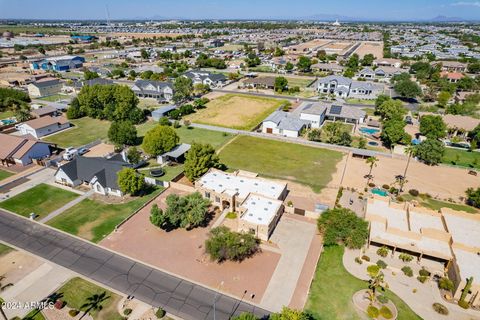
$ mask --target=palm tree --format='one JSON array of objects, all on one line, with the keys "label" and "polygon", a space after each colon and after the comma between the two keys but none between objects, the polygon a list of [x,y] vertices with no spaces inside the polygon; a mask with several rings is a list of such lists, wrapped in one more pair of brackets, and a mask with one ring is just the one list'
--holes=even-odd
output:
[{"label": "palm tree", "polygon": [[370,166],[369,174],[365,176],[367,179],[367,187],[370,182],[371,179],[373,178],[372,173],[373,167],[375,167],[378,165],[376,164],[379,160],[379,159],[375,157],[370,157],[366,159],[366,163]]},{"label": "palm tree", "polygon": [[411,157],[415,155],[416,151],[416,146],[412,145],[408,145],[405,149],[405,151],[408,155],[407,164],[405,168],[403,177],[406,179],[407,173],[408,168],[410,163]]},{"label": "palm tree", "polygon": [[388,286],[384,279],[384,273],[378,270],[376,273],[370,274],[370,278],[368,288],[369,288],[368,292],[369,298],[372,304],[376,301],[376,294],[378,290],[380,290],[384,291]]},{"label": "palm tree", "polygon": [[80,319],[81,319],[87,314],[91,311],[99,311],[103,309],[102,302],[103,302],[111,297],[107,296],[105,290],[103,293],[99,294],[95,294],[87,298],[87,302],[83,304],[80,308],[81,309],[86,309],[84,313]]}]

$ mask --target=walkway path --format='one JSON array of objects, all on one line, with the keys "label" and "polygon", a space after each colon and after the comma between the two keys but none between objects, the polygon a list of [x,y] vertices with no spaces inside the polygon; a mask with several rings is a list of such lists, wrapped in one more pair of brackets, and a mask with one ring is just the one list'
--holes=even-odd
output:
[{"label": "walkway path", "polygon": [[163,307],[167,312],[187,320],[210,319],[214,318],[213,309],[213,300],[216,295],[216,320],[226,320],[243,312],[251,312],[261,318],[269,314],[267,310],[261,308],[181,278],[140,262],[81,239],[23,217],[0,210],[0,241],[20,249],[27,251],[80,274],[114,290],[121,292],[126,295],[133,295],[137,299],[150,305]]},{"label": "walkway path", "polygon": [[45,223],[61,214],[67,210],[71,208],[85,199],[91,196],[94,192],[94,190],[89,190],[89,191],[71,201],[60,208],[52,212],[43,218],[39,220],[39,222],[44,223]]}]

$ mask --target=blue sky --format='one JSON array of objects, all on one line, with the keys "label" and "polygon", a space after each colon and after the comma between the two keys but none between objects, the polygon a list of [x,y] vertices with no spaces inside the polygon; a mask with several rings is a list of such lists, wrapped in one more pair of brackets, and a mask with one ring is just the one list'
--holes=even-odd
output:
[{"label": "blue sky", "polygon": [[367,19],[402,20],[428,19],[440,15],[480,20],[480,0],[343,0],[339,1],[329,0],[173,0],[27,0],[0,0],[0,18],[51,19],[106,19],[105,6],[108,5],[111,19],[162,17],[173,18],[201,19],[205,18],[218,19],[256,19],[299,18],[325,14],[336,14],[344,16]]}]

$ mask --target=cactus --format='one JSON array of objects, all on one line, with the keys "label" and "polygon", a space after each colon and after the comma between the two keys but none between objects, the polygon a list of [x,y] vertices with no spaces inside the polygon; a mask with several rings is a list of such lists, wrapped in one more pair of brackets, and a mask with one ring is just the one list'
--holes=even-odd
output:
[{"label": "cactus", "polygon": [[473,281],[473,277],[471,277],[467,279],[467,282],[464,288],[459,301],[465,301],[465,299],[467,295],[471,288]]}]

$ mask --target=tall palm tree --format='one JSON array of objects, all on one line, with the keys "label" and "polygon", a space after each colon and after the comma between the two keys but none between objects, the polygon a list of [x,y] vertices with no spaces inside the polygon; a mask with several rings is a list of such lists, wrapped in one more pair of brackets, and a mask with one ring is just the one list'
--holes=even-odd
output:
[{"label": "tall palm tree", "polygon": [[87,302],[82,305],[80,309],[85,309],[84,313],[80,319],[81,319],[87,314],[91,311],[99,311],[103,309],[102,302],[103,302],[111,297],[107,296],[105,290],[103,293],[99,294],[95,294],[87,298]]},{"label": "tall palm tree", "polygon": [[405,151],[407,154],[408,155],[407,164],[405,168],[403,176],[405,180],[406,179],[407,173],[409,166],[411,158],[411,157],[415,155],[416,151],[416,147],[413,145],[408,145],[405,149]]},{"label": "tall palm tree", "polygon": [[372,305],[376,300],[377,295],[377,291],[380,290],[384,291],[388,286],[384,279],[384,273],[380,271],[375,272],[377,273],[371,274],[370,273],[370,278],[368,288],[369,300],[371,301]]},{"label": "tall palm tree", "polygon": [[370,166],[369,174],[365,176],[367,179],[367,187],[370,182],[371,179],[373,178],[372,173],[373,167],[376,167],[379,160],[378,158],[374,157],[370,157],[366,159],[366,163]]}]

